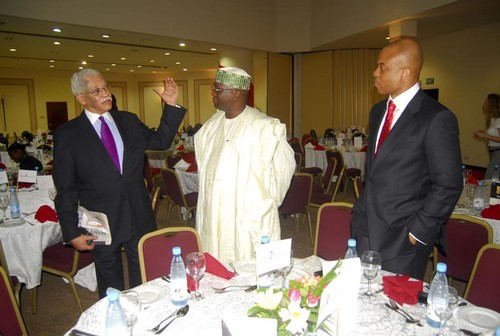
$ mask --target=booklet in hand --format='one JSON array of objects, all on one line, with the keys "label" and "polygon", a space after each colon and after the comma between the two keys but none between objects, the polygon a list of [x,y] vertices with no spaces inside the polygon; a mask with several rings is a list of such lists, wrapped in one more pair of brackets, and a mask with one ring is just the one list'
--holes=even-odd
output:
[{"label": "booklet in hand", "polygon": [[100,212],[90,211],[83,207],[79,205],[79,212],[81,213],[80,228],[81,228],[88,232],[88,234],[93,235],[98,237],[97,239],[93,240],[93,244],[100,245],[110,245],[112,241],[112,238],[108,221],[106,214]]}]

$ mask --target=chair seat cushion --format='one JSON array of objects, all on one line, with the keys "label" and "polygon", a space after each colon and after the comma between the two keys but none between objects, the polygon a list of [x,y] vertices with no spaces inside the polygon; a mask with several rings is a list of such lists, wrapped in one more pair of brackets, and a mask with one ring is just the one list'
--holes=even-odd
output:
[{"label": "chair seat cushion", "polygon": [[322,174],[322,169],[318,167],[309,167],[307,168],[302,168],[301,167],[300,172],[307,173],[314,175]]},{"label": "chair seat cushion", "polygon": [[361,175],[361,170],[358,168],[346,168],[345,171],[345,176],[350,177],[362,176]]},{"label": "chair seat cushion", "polygon": [[[72,269],[75,250],[72,246],[67,246],[61,243],[54,245],[49,247],[44,250],[43,255],[43,266],[58,270],[64,272],[69,273]],[[79,264],[78,269],[82,268],[92,263],[93,261],[91,254],[87,252],[83,253],[80,253]]]}]

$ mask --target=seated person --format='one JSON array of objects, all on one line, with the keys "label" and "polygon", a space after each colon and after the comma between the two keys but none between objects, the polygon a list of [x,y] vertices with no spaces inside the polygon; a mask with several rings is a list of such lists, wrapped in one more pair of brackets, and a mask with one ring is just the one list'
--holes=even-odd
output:
[{"label": "seated person", "polygon": [[27,153],[25,149],[25,145],[18,143],[12,143],[8,148],[8,153],[10,157],[14,162],[19,163],[19,169],[26,170],[36,170],[40,173],[43,169],[43,164],[37,159],[35,157],[31,156]]},{"label": "seated person", "polygon": [[0,144],[4,144],[7,149],[8,145],[8,133],[7,136],[6,135],[5,137],[3,133],[0,133]]}]

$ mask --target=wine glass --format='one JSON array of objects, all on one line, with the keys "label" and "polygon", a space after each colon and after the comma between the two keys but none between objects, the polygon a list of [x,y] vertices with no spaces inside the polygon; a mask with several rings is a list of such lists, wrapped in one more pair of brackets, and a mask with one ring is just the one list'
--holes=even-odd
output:
[{"label": "wine glass", "polygon": [[3,223],[6,219],[6,210],[8,206],[9,202],[9,198],[6,194],[2,194],[1,196],[0,194],[0,208],[3,212],[3,215],[1,220],[0,223]]},{"label": "wine glass", "polygon": [[142,304],[139,296],[138,292],[132,290],[128,290],[120,293],[120,304],[123,310],[125,317],[129,334],[131,336],[133,335],[133,328],[137,320],[137,317],[140,312]]},{"label": "wine glass", "polygon": [[195,284],[195,288],[194,299],[198,301],[205,297],[199,292],[199,282],[203,277],[205,273],[206,269],[206,260],[204,254],[199,252],[192,252],[187,255],[186,260],[186,271],[189,276],[194,280]]},{"label": "wine glass", "polygon": [[294,265],[293,250],[291,250],[290,253],[290,260],[289,265],[282,268],[281,267],[280,273],[282,277],[282,290],[285,290],[287,286],[286,285],[286,279],[289,274],[291,271]]},{"label": "wine glass", "polygon": [[57,189],[54,187],[50,188],[49,187],[48,194],[50,199],[54,202],[57,194]]},{"label": "wine glass", "polygon": [[443,329],[446,322],[452,315],[454,310],[457,306],[458,302],[458,295],[456,289],[452,287],[443,285],[440,285],[433,289],[432,296],[432,300],[431,302],[432,308],[440,321],[440,327],[438,335],[440,336],[444,336]]},{"label": "wine glass", "polygon": [[377,275],[381,268],[381,256],[379,252],[375,251],[366,251],[362,254],[361,261],[361,266],[363,270],[364,277],[368,280],[368,289],[365,295],[367,296],[371,296],[375,294],[371,289],[371,282]]}]

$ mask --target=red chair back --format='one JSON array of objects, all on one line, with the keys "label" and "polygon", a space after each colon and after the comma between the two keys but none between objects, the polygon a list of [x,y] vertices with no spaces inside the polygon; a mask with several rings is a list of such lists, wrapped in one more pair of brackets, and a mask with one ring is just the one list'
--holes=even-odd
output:
[{"label": "red chair back", "polygon": [[314,254],[326,260],[336,260],[344,257],[346,251],[348,239],[351,237],[350,230],[350,225],[352,205],[353,204],[339,202],[325,203],[318,209],[316,236],[314,246]]},{"label": "red chair back", "polygon": [[[45,249],[43,253],[43,267],[70,274],[72,277],[79,270],[93,263],[93,259],[91,253],[87,252],[79,252],[71,246],[59,243]],[[77,254],[78,256],[78,261],[74,261]]]},{"label": "red chair back", "polygon": [[475,260],[480,249],[485,245],[492,242],[492,230],[490,225],[482,220],[468,216],[458,215],[452,215],[446,224],[447,250],[447,255],[445,256],[435,249],[434,258],[435,265],[439,262],[443,262],[447,264],[447,276],[466,282],[469,280]]},{"label": "red chair back", "polygon": [[27,333],[25,325],[18,306],[6,272],[1,266],[0,269],[0,335],[18,336],[27,335]]},{"label": "red chair back", "polygon": [[139,250],[139,260],[141,271],[141,276],[143,283],[168,274],[170,273],[170,266],[172,258],[172,248],[176,246],[181,247],[183,259],[189,252],[197,252],[201,251],[201,246],[199,237],[197,233],[193,228],[187,227],[171,227],[154,231],[145,235],[140,239],[138,248]]},{"label": "red chair back", "polygon": [[172,155],[168,156],[166,160],[167,160],[167,167],[171,169],[174,169],[174,166],[183,158],[179,155]]},{"label": "red chair back", "polygon": [[296,173],[293,177],[291,181],[289,189],[279,209],[280,215],[289,215],[301,213],[305,214],[307,212],[307,208],[310,202],[311,193],[312,189],[313,179],[312,175],[304,173]]},{"label": "red chair back", "polygon": [[494,310],[500,313],[500,287],[498,284],[498,280],[500,277],[500,245],[492,244],[487,244],[480,249],[468,284],[465,293],[464,298],[476,305]]}]

